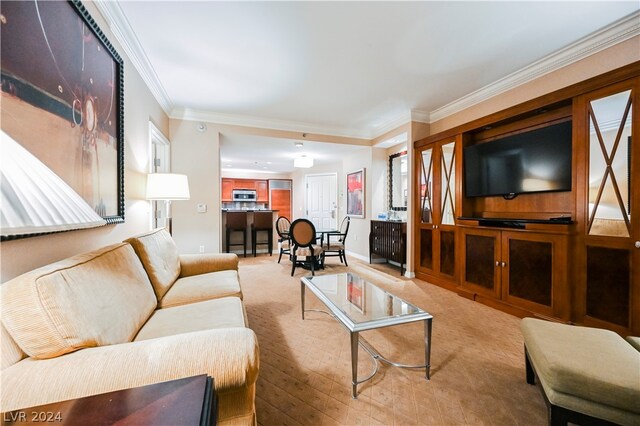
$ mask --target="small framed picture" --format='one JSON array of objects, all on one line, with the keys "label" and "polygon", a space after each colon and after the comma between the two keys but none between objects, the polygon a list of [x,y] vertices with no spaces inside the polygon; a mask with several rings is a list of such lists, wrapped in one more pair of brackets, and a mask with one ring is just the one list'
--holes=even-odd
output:
[{"label": "small framed picture", "polygon": [[365,169],[363,168],[347,174],[347,180],[346,184],[347,190],[347,216],[357,218],[365,218]]}]

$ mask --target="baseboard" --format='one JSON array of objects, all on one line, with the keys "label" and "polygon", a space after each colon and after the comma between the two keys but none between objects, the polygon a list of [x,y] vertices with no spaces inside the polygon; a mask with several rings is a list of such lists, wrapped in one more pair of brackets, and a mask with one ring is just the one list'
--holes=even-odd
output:
[{"label": "baseboard", "polygon": [[[242,249],[238,249],[240,250],[230,250],[230,253],[236,254],[240,257],[242,257],[244,253]],[[256,254],[267,254],[269,253],[268,249],[264,248],[266,249],[258,249],[256,250]],[[278,255],[279,251],[275,248],[272,252],[273,255]],[[247,256],[252,255],[254,254],[251,250],[247,249]],[[226,252],[221,252],[224,253]]]},{"label": "baseboard", "polygon": [[361,255],[357,253],[346,250],[345,249],[345,254],[351,257],[353,257],[364,262],[369,263],[369,258],[366,256]]}]

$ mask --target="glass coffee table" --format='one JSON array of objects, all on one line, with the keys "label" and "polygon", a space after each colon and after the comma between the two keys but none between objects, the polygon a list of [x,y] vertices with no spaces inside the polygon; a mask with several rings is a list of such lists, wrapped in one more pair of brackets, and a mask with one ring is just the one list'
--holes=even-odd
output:
[{"label": "glass coffee table", "polygon": [[[348,330],[350,334],[352,371],[352,397],[357,398],[357,385],[369,380],[377,373],[379,365],[378,360],[390,365],[403,368],[425,368],[426,379],[430,380],[430,359],[432,324],[433,316],[421,309],[386,291],[352,273],[337,274],[316,276],[309,276],[301,278],[301,313],[304,321],[305,312],[314,311],[329,314]],[[425,365],[406,365],[394,362],[385,358],[358,333],[365,331],[414,322],[424,321]],[[373,372],[367,377],[361,380],[357,378],[358,355],[358,345],[362,346],[365,351],[373,358],[375,365]],[[305,309],[305,293],[306,287],[319,298],[327,308],[329,312],[315,309]]]}]

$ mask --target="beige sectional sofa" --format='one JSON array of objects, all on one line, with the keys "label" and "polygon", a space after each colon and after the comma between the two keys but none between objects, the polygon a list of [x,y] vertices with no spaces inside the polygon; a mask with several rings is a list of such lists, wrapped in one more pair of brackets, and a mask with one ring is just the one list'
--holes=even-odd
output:
[{"label": "beige sectional sofa", "polygon": [[1,285],[1,337],[0,408],[2,412],[206,373],[214,378],[219,401],[218,422],[224,425],[255,425],[255,386],[259,365],[258,346],[255,334],[248,327],[237,270],[237,255],[225,254],[180,256],[170,235],[162,228],[89,253],[79,255],[32,271]]}]

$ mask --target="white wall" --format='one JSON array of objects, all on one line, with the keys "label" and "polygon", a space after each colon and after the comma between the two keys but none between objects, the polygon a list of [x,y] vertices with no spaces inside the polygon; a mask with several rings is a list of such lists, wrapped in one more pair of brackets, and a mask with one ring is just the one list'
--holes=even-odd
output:
[{"label": "white wall", "polygon": [[343,166],[344,174],[341,180],[341,193],[346,194],[346,174],[357,170],[363,168],[365,169],[365,218],[356,218],[352,217],[348,236],[346,244],[346,250],[367,259],[369,255],[368,238],[370,230],[370,222],[372,213],[372,204],[378,205],[378,201],[373,202],[373,195],[378,193],[378,190],[374,191],[374,187],[378,186],[381,178],[380,175],[379,165],[374,166],[373,159],[373,148],[364,148],[366,149],[356,151],[343,159]]},{"label": "white wall", "polygon": [[[218,131],[210,126],[202,133],[197,130],[197,123],[192,121],[172,119],[170,123],[170,130],[172,145],[172,173],[183,173],[188,176],[191,196],[190,200],[173,202],[173,236],[180,253],[198,253],[203,245],[205,253],[215,253],[220,251],[221,237],[221,212],[220,135]],[[207,204],[207,211],[203,213],[197,213],[197,205],[201,203]]]},{"label": "white wall", "polygon": [[125,223],[84,230],[72,231],[5,242],[1,243],[0,274],[0,281],[4,282],[29,270],[81,253],[119,242],[133,235],[150,230],[150,205],[144,198],[146,185],[146,175],[149,169],[149,121],[151,120],[165,135],[169,135],[169,120],[128,58],[98,11],[91,2],[83,2],[107,37],[124,60],[125,115],[124,119],[125,159],[124,169],[125,207]]}]

